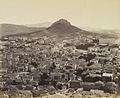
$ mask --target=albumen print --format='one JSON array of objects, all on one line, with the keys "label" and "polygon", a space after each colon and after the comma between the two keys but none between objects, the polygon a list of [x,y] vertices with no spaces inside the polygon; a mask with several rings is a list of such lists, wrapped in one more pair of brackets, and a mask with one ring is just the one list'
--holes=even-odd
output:
[{"label": "albumen print", "polygon": [[120,58],[119,56],[120,50],[120,0],[0,0],[0,98],[120,98]]}]

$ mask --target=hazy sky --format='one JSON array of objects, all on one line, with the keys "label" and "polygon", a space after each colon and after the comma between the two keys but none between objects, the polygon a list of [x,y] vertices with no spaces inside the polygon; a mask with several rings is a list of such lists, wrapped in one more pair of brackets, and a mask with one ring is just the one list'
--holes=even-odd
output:
[{"label": "hazy sky", "polygon": [[120,29],[120,0],[0,0],[0,23],[4,23],[23,24],[33,24],[47,22],[53,22],[60,19],[60,18],[64,18],[68,20],[73,24],[77,26],[97,27],[99,28],[110,29]]}]

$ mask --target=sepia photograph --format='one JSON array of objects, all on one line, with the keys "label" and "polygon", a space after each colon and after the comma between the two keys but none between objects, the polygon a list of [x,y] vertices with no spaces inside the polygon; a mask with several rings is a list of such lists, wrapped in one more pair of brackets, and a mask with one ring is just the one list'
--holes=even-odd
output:
[{"label": "sepia photograph", "polygon": [[120,0],[0,0],[0,98],[120,98]]}]

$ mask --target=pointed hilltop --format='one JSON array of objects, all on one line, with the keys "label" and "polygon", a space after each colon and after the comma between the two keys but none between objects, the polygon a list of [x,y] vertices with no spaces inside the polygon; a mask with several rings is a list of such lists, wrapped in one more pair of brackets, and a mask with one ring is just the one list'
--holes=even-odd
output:
[{"label": "pointed hilltop", "polygon": [[63,25],[70,26],[72,24],[65,19],[61,19],[52,24],[52,26],[60,24]]},{"label": "pointed hilltop", "polygon": [[51,26],[47,28],[48,31],[54,33],[52,34],[56,33],[60,34],[64,34],[69,33],[67,34],[78,32],[82,30],[72,25],[71,24],[71,23],[64,19],[61,19],[59,20],[51,25]]}]

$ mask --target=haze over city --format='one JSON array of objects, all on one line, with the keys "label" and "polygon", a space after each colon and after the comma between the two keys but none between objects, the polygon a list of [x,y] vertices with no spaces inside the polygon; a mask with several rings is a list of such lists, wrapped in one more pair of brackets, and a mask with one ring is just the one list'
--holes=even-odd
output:
[{"label": "haze over city", "polygon": [[120,10],[120,1],[118,0],[1,0],[0,3],[0,24],[4,23],[15,24],[23,25],[26,24],[34,24],[48,22],[54,22],[62,18],[69,20],[72,24],[80,27],[83,26],[88,27],[92,27],[106,29],[119,29],[120,27],[120,20],[119,22],[120,13],[119,8]]}]

